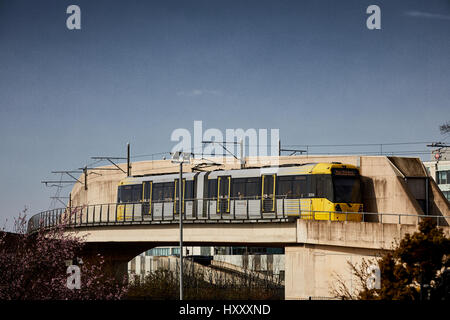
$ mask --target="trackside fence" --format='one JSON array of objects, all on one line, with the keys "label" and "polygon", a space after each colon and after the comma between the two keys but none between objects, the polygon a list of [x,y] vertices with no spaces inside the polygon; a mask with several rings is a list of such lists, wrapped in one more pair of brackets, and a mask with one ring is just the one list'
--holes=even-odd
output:
[{"label": "trackside fence", "polygon": [[[342,222],[343,221],[357,221],[383,223],[418,224],[423,218],[432,218],[438,226],[449,226],[450,216],[417,215],[413,214],[328,211],[313,211],[309,205],[299,199],[276,198],[276,205],[272,211],[264,213],[262,200],[235,198],[220,199],[221,203],[216,199],[186,199],[182,211],[184,223],[240,223],[291,222],[296,219],[323,220]],[[49,228],[61,225],[65,227],[87,227],[111,225],[115,226],[135,224],[164,224],[179,223],[179,212],[173,210],[174,205],[178,208],[178,200],[164,201],[95,204],[62,208],[44,211],[34,215],[28,221],[28,232],[33,232],[43,228]],[[297,208],[293,211],[293,200],[297,200]]]}]

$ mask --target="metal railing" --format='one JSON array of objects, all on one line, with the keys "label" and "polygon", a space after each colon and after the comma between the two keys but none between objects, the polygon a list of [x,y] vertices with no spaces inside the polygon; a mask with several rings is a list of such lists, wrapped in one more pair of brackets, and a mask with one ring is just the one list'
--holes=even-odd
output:
[{"label": "metal railing", "polygon": [[[352,221],[407,224],[418,224],[423,218],[432,218],[440,226],[449,226],[450,216],[439,216],[408,214],[358,212],[324,211],[311,210],[311,199],[289,199],[285,197],[267,198],[240,198],[186,199],[183,206],[183,222],[188,223],[248,223],[271,222],[287,222],[297,219],[339,221]],[[179,214],[173,211],[174,203],[178,204],[178,200],[159,201],[126,203],[112,203],[88,205],[55,209],[42,212],[31,217],[28,222],[28,232],[34,232],[41,228],[49,228],[57,226],[72,227],[85,227],[113,225],[179,223]],[[263,201],[275,201],[274,210],[265,212]]]}]

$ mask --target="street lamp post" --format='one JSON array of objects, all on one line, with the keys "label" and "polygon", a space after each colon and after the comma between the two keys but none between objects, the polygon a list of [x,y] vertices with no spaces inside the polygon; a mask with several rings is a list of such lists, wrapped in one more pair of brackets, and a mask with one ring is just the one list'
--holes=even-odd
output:
[{"label": "street lamp post", "polygon": [[172,163],[179,163],[180,165],[179,188],[178,186],[179,192],[179,198],[178,196],[179,202],[178,206],[179,208],[178,212],[179,214],[179,220],[180,242],[179,246],[180,256],[180,269],[179,273],[180,291],[180,300],[183,300],[183,225],[182,202],[182,185],[183,187],[182,181],[183,167],[183,163],[189,163],[190,161],[191,153],[187,153],[176,151],[178,152],[172,153]]}]

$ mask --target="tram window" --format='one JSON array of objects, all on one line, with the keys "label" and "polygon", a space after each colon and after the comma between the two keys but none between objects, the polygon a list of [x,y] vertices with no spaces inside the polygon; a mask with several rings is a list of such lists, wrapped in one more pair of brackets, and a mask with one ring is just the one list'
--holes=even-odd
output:
[{"label": "tram window", "polygon": [[317,197],[322,197],[324,186],[324,180],[322,175],[316,175],[315,178],[316,182],[316,186],[315,193]]},{"label": "tram window", "polygon": [[192,181],[186,181],[185,184],[185,190],[184,199],[188,199],[186,200],[193,199],[194,197],[194,181],[190,180]]},{"label": "tram window", "polygon": [[149,200],[150,198],[150,187],[151,183],[149,182],[144,182],[144,198],[145,200]]},{"label": "tram window", "polygon": [[299,181],[294,181],[293,184],[292,193],[292,197],[295,198],[301,198],[305,197],[306,191],[306,184],[304,181],[303,183]]},{"label": "tram window", "polygon": [[164,183],[155,183],[154,185],[153,183],[152,201],[160,201],[164,200]]},{"label": "tram window", "polygon": [[132,186],[125,186],[123,189],[123,202],[131,202],[132,200]]},{"label": "tram window", "polygon": [[131,202],[132,196],[132,187],[131,185],[127,185],[125,186],[121,186],[119,189],[119,201],[120,203]]},{"label": "tram window", "polygon": [[325,198],[331,200],[329,201],[333,201],[333,187],[332,182],[331,175],[327,174],[322,174],[320,175],[316,175],[316,187],[315,196],[319,198]]},{"label": "tram window", "polygon": [[306,197],[316,197],[316,188],[317,182],[316,184],[317,179],[317,175],[311,175],[307,176],[307,193]]},{"label": "tram window", "polygon": [[233,178],[232,181],[232,197],[237,198],[241,198],[246,197],[246,178]]},{"label": "tram window", "polygon": [[162,189],[163,189],[160,183],[157,183],[153,185],[152,200],[153,201],[163,200],[162,199],[163,192]]},{"label": "tram window", "polygon": [[247,196],[245,197],[257,197],[259,194],[259,178],[255,178],[257,177],[253,178],[247,178],[245,195]]},{"label": "tram window", "polygon": [[307,198],[316,196],[316,175],[298,175],[294,176],[285,176],[279,177],[278,186],[278,195],[283,196],[287,198]]},{"label": "tram window", "polygon": [[259,194],[259,178],[255,177],[256,178],[233,178],[232,181],[232,197],[239,198],[253,198],[258,196]]},{"label": "tram window", "polygon": [[293,187],[293,197],[296,198],[307,198],[309,194],[309,184],[310,176],[294,176]]},{"label": "tram window", "polygon": [[128,185],[119,187],[118,195],[118,199],[120,203],[131,202],[137,202],[141,200],[142,198],[142,186],[141,184],[139,185]]},{"label": "tram window", "polygon": [[263,175],[261,179],[264,181],[263,184],[263,193],[264,197],[268,197],[272,195],[273,193],[274,182],[273,177],[272,175]]},{"label": "tram window", "polygon": [[133,185],[132,192],[132,202],[138,202],[142,200],[142,185],[140,184],[138,185]]},{"label": "tram window", "polygon": [[174,182],[163,183],[164,193],[164,200],[173,200],[174,194]]},{"label": "tram window", "polygon": [[361,194],[360,179],[353,177],[334,177],[334,193],[335,199],[334,199],[336,203],[340,202],[351,203],[361,203]]},{"label": "tram window", "polygon": [[208,198],[216,198],[217,196],[217,179],[212,179],[208,180]]},{"label": "tram window", "polygon": [[333,201],[333,189],[332,176],[330,175],[325,175],[324,178],[324,192],[323,196],[331,201]]},{"label": "tram window", "polygon": [[287,198],[292,198],[293,193],[292,192],[292,176],[281,176],[283,177],[279,177],[278,186],[278,190],[277,195],[283,196]]}]

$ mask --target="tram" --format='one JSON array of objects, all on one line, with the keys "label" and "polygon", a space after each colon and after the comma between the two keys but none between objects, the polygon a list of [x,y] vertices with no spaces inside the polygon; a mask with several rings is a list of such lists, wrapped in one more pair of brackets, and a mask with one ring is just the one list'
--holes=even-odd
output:
[{"label": "tram", "polygon": [[179,201],[181,201],[181,210],[186,219],[252,219],[284,217],[296,217],[303,219],[346,221],[362,221],[363,206],[361,192],[361,180],[358,168],[352,165],[335,162],[331,163],[291,164],[272,167],[251,168],[190,173],[183,173],[182,196],[179,200],[179,173],[128,177],[119,182],[117,196],[118,208],[117,221],[137,220],[166,220],[175,219],[179,213]]}]

